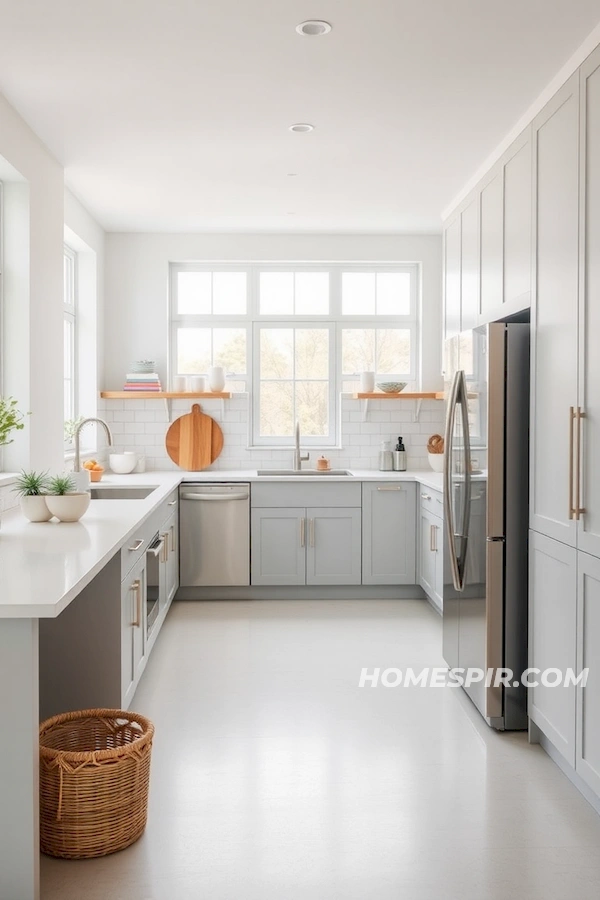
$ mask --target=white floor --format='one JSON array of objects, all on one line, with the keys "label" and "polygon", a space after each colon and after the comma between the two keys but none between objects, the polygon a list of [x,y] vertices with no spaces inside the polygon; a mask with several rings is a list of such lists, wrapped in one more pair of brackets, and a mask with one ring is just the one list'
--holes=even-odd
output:
[{"label": "white floor", "polygon": [[600,897],[600,818],[538,746],[529,746],[524,734],[498,734],[487,728],[460,689],[357,688],[361,667],[441,666],[441,620],[424,601],[175,603],[132,706],[156,723],[149,824],[143,839],[126,851],[100,860],[69,862],[42,858],[42,897],[46,900],[394,900],[591,900]]}]

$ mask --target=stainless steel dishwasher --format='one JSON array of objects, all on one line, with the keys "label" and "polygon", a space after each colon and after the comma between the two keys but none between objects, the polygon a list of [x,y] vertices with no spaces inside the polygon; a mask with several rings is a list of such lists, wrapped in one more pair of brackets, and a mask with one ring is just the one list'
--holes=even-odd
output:
[{"label": "stainless steel dishwasher", "polygon": [[182,587],[237,585],[249,585],[249,554],[250,546],[249,513],[250,486],[246,483],[223,483],[217,484],[213,483],[189,483],[180,485],[180,583]]}]

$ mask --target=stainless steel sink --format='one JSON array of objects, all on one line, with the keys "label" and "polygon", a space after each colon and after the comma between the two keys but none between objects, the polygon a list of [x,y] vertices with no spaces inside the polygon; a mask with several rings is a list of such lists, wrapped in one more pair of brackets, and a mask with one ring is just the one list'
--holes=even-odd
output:
[{"label": "stainless steel sink", "polygon": [[91,487],[91,499],[108,500],[146,499],[156,488],[153,487]]},{"label": "stainless steel sink", "polygon": [[285,477],[294,476],[317,476],[321,477],[332,476],[352,476],[352,473],[347,470],[339,469],[332,469],[323,471],[302,469],[304,470],[284,469],[264,469],[257,471],[258,476],[281,476]]}]

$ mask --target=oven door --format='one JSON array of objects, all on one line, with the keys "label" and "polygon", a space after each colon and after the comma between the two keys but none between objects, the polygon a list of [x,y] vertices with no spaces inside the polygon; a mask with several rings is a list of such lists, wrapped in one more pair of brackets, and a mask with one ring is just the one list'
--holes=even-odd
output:
[{"label": "oven door", "polygon": [[163,559],[165,546],[165,536],[157,533],[152,540],[147,551],[147,605],[146,630],[147,638],[152,632],[160,609],[161,593],[163,589],[164,573]]}]

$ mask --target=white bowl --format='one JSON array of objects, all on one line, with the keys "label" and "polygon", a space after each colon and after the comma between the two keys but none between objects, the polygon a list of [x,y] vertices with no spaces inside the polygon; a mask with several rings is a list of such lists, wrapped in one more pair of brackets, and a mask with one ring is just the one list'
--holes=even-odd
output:
[{"label": "white bowl", "polygon": [[407,383],[403,382],[381,382],[377,383],[377,387],[382,391],[386,393],[398,393],[402,391],[406,387]]},{"label": "white bowl", "polygon": [[431,468],[436,472],[443,472],[444,466],[444,453],[435,454],[431,453],[428,453],[428,457]]},{"label": "white bowl", "polygon": [[112,471],[118,474],[128,474],[134,471],[137,464],[137,455],[131,451],[127,453],[119,454],[109,454],[109,464]]},{"label": "white bowl", "polygon": [[47,507],[51,514],[57,518],[62,522],[76,522],[81,518],[88,508],[91,500],[90,494],[87,491],[79,493],[69,493],[62,495],[46,495],[46,501]]}]

